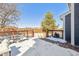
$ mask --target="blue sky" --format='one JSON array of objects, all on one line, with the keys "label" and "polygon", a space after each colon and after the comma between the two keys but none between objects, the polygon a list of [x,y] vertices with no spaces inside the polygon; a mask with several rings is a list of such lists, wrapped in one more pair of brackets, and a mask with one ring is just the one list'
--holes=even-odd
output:
[{"label": "blue sky", "polygon": [[24,3],[26,4],[22,3],[24,4],[18,4],[17,7],[21,13],[20,18],[20,20],[18,20],[17,25],[19,27],[40,27],[40,24],[41,22],[44,18],[45,13],[49,11],[50,12],[53,14],[54,20],[55,18],[57,25],[58,23],[60,27],[63,26],[63,23],[60,19],[60,15],[65,12],[66,12],[68,8],[67,9],[67,4],[63,3]]}]

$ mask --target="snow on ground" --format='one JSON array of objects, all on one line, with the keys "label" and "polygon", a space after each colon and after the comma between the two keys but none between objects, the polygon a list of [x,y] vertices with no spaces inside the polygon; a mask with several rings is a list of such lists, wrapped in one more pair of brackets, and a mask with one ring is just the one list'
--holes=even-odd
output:
[{"label": "snow on ground", "polygon": [[51,40],[62,43],[66,43],[67,42],[63,39],[51,37],[47,37],[47,39]]},{"label": "snow on ground", "polygon": [[[73,50],[66,48],[64,48],[52,43],[39,39],[36,38],[38,37],[33,37],[35,38],[31,38],[28,40],[26,40],[22,42],[16,43],[11,44],[9,47],[11,48],[12,56],[74,56],[78,55],[79,57],[79,53]],[[59,40],[57,39],[56,39],[57,41]],[[55,39],[55,38],[54,37],[54,39]]]},{"label": "snow on ground", "polygon": [[9,52],[8,44],[8,40],[6,39],[2,41],[0,45],[0,54],[5,54],[3,53]]},{"label": "snow on ground", "polygon": [[32,37],[31,39],[23,41],[23,42],[14,43],[9,46],[9,47],[11,50],[11,55],[14,56],[19,56],[23,54],[25,52],[36,43],[34,42],[36,41],[32,40]]},{"label": "snow on ground", "polygon": [[49,42],[47,42],[45,41],[40,39],[36,39],[35,41],[36,43],[32,46],[34,47],[32,47],[21,56],[75,56],[79,55],[79,53],[73,50],[61,47],[56,45],[57,44],[53,44]]}]

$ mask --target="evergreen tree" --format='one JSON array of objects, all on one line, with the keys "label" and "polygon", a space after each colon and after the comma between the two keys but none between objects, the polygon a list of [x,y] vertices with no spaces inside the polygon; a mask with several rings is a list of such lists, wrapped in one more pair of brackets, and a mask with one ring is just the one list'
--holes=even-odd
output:
[{"label": "evergreen tree", "polygon": [[57,22],[53,19],[53,15],[49,12],[48,11],[45,15],[44,19],[41,24],[41,25],[43,29],[43,30],[47,31],[48,30],[52,30],[57,28],[56,23]]}]

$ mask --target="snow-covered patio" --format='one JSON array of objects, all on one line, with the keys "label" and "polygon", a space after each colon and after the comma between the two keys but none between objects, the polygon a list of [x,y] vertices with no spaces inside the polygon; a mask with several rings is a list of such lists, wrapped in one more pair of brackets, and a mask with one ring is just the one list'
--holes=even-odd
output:
[{"label": "snow-covered patio", "polygon": [[[11,45],[10,46],[12,52],[12,56],[75,56],[79,55],[79,52],[77,52],[73,50],[66,48],[61,47],[55,44],[48,42],[45,41],[40,39],[35,38],[31,38],[33,39],[26,40],[20,43],[15,43]],[[53,37],[53,39],[54,39],[54,38]]]}]

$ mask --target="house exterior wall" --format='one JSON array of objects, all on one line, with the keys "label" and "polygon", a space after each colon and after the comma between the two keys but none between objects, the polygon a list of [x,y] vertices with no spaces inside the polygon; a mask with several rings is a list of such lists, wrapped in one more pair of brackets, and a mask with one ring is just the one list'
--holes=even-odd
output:
[{"label": "house exterior wall", "polygon": [[71,14],[69,12],[69,14],[65,16],[65,40],[70,43],[71,43]]},{"label": "house exterior wall", "polygon": [[74,33],[75,45],[79,46],[79,3],[75,3],[74,6]]},{"label": "house exterior wall", "polygon": [[70,9],[71,13],[71,43],[74,47],[75,43],[75,41],[74,34],[75,36],[74,31],[75,33],[74,29],[75,25],[74,27],[74,3],[71,3],[71,11]]},{"label": "house exterior wall", "polygon": [[70,7],[69,11],[70,11],[69,15],[68,13],[64,14],[64,17],[63,18],[65,22],[63,23],[65,24],[64,27],[65,25],[64,30],[64,39],[68,42],[72,44],[72,45],[79,46],[79,3],[72,3],[68,6]]}]

